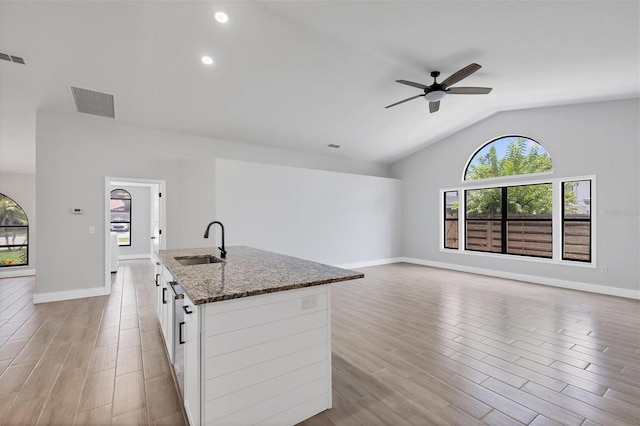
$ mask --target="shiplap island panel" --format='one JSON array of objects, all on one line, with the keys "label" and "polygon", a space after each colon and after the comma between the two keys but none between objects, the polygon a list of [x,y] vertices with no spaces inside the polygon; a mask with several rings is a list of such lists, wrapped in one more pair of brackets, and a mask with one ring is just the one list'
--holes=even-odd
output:
[{"label": "shiplap island panel", "polygon": [[329,283],[364,277],[361,273],[246,247],[230,247],[224,263],[182,266],[176,261],[175,257],[215,255],[215,249],[164,250],[159,253],[165,266],[185,291],[185,303],[197,314],[185,319],[185,408],[191,424],[295,424],[331,407],[331,314],[329,300]]}]

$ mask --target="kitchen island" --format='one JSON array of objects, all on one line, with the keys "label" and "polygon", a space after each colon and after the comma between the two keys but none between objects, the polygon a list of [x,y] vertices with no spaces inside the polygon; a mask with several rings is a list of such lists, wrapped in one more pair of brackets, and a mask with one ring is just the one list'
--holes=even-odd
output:
[{"label": "kitchen island", "polygon": [[[331,316],[328,284],[365,277],[362,273],[243,246],[227,248],[226,259],[220,259],[214,248],[161,250],[159,254],[163,269],[157,282],[159,289],[176,282],[184,289],[184,321],[175,333],[164,333],[168,350],[174,344],[168,340],[184,341],[184,405],[190,424],[295,424],[331,407]],[[170,313],[164,320],[171,323]]]}]

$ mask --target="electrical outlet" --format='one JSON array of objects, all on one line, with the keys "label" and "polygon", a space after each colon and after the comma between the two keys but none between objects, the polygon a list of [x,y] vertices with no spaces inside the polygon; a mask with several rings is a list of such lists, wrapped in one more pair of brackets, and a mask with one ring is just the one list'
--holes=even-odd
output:
[{"label": "electrical outlet", "polygon": [[317,299],[317,295],[310,295],[312,296],[308,296],[302,297],[302,309],[308,309],[312,308],[317,307],[318,302]]},{"label": "electrical outlet", "polygon": [[89,226],[89,234],[95,234],[95,226]]},{"label": "electrical outlet", "polygon": [[608,266],[601,266],[600,268],[600,272],[603,273],[608,273]]}]

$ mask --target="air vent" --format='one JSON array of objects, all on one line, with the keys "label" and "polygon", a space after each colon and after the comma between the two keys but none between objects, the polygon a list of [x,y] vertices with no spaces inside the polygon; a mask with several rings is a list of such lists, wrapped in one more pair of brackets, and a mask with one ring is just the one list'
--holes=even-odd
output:
[{"label": "air vent", "polygon": [[340,145],[334,144],[329,144],[327,145],[329,148],[333,148],[335,149],[340,148]]},{"label": "air vent", "polygon": [[10,55],[5,53],[0,53],[0,59],[20,64],[25,65],[25,62],[23,58],[14,55]]},{"label": "air vent", "polygon": [[83,113],[95,115],[112,118],[115,118],[114,105],[114,96],[109,94],[99,92],[75,87],[71,87],[72,92],[77,111]]}]

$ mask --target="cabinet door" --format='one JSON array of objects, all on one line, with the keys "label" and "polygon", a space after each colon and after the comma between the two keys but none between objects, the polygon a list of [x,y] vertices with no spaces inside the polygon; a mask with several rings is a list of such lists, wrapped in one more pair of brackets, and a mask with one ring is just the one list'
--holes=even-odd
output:
[{"label": "cabinet door", "polygon": [[169,283],[172,279],[172,276],[168,275],[165,268],[165,273],[161,276],[160,295],[160,302],[161,304],[160,309],[161,313],[160,318],[160,322],[163,339],[169,356],[170,362],[173,362],[173,311],[174,307],[173,300],[173,294]]},{"label": "cabinet door", "polygon": [[196,425],[200,424],[200,406],[201,402],[200,373],[200,345],[199,308],[193,304],[189,298],[185,294],[184,303],[185,338],[184,359],[184,404],[190,425]]},{"label": "cabinet door", "polygon": [[160,320],[160,302],[159,289],[162,276],[162,270],[163,266],[158,257],[154,252],[153,256],[154,268],[154,291],[152,301],[153,306],[156,317]]}]

